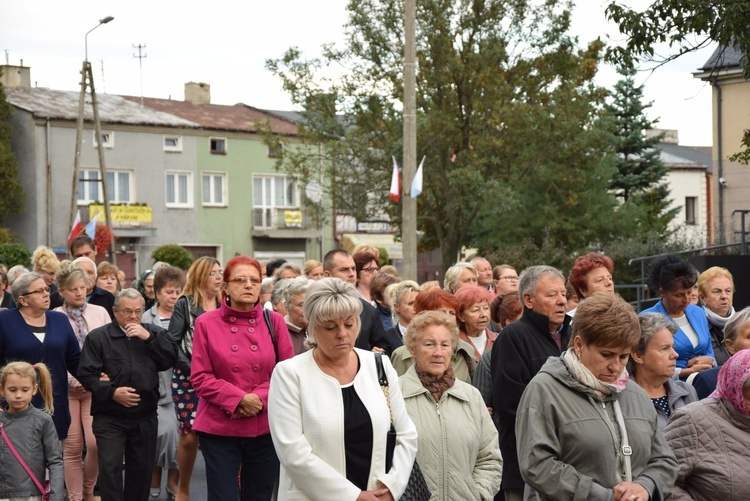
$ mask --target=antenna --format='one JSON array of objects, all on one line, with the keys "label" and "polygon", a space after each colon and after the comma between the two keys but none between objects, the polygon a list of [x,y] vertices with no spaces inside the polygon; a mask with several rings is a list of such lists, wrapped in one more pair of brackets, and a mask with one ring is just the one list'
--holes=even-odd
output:
[{"label": "antenna", "polygon": [[132,56],[139,59],[140,75],[141,104],[143,107],[143,77],[142,64],[142,60],[148,56],[142,50],[146,48],[146,44],[142,44],[133,44],[132,47],[138,49],[138,53],[136,56],[135,52]]}]

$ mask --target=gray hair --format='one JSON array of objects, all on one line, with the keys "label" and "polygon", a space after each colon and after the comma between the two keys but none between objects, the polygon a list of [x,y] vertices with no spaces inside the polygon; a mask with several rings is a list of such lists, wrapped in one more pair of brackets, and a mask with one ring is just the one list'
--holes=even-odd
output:
[{"label": "gray hair", "polygon": [[93,268],[94,272],[94,279],[98,278],[97,277],[97,266],[95,262],[89,258],[84,256],[80,256],[82,257],[77,258],[72,261],[73,264],[77,264],[83,262],[85,262],[90,263]]},{"label": "gray hair", "polygon": [[412,291],[420,292],[420,286],[416,282],[409,280],[404,280],[400,282],[390,285],[386,290],[391,292],[391,316],[393,321],[397,323],[398,321],[398,315],[396,311],[396,307],[400,302],[403,295]]},{"label": "gray hair", "polygon": [[478,279],[478,272],[472,264],[463,262],[459,262],[450,267],[446,272],[444,278],[444,288],[450,292],[453,293],[463,270],[466,269],[472,270],[474,274]]},{"label": "gray hair", "polygon": [[34,272],[28,272],[18,276],[13,283],[11,287],[11,296],[15,303],[20,306],[19,298],[28,292],[28,289],[31,283],[39,279],[43,279],[41,274]]},{"label": "gray hair", "polygon": [[315,335],[319,324],[332,320],[354,316],[358,334],[360,326],[360,320],[359,316],[362,311],[362,302],[354,286],[338,278],[328,277],[311,283],[308,288],[303,309],[304,316],[308,323],[308,337],[307,344],[314,347],[317,343]]},{"label": "gray hair", "polygon": [[310,280],[304,276],[299,276],[295,278],[286,280],[289,282],[283,290],[283,299],[286,309],[289,310],[289,309],[294,297],[295,297],[306,292],[308,288]]},{"label": "gray hair", "polygon": [[[658,332],[667,329],[673,336],[678,330],[677,325],[664,315],[659,313],[644,313],[638,317],[641,331],[641,336],[638,342],[631,352],[641,354],[645,354],[646,350],[654,335]],[[631,356],[628,363],[628,368],[629,372],[634,373],[637,365]]]},{"label": "gray hair", "polygon": [[263,279],[261,283],[260,294],[262,294],[270,292],[275,282],[274,277],[267,277]]},{"label": "gray hair", "polygon": [[129,299],[140,299],[142,306],[145,305],[144,299],[140,292],[135,289],[131,288],[127,288],[120,291],[115,295],[114,304],[114,308],[119,309],[120,300],[124,298]]},{"label": "gray hair", "polygon": [[24,274],[29,273],[30,270],[22,265],[15,265],[8,270],[7,276],[10,287],[18,277]]},{"label": "gray hair", "polygon": [[290,284],[292,279],[283,279],[275,282],[272,289],[271,296],[270,300],[272,305],[275,305],[282,301],[286,289]]},{"label": "gray hair", "polygon": [[302,271],[299,266],[293,263],[289,262],[285,262],[274,271],[274,278],[277,282],[281,280],[280,278],[281,272],[287,270],[291,270],[296,273],[298,277],[302,275]]},{"label": "gray hair", "polygon": [[518,295],[523,306],[524,302],[524,295],[528,294],[533,298],[536,294],[536,289],[543,276],[547,276],[555,278],[560,278],[565,284],[565,279],[561,271],[554,267],[546,265],[537,265],[526,268],[519,277]]},{"label": "gray hair", "polygon": [[724,331],[724,341],[729,340],[731,344],[734,344],[741,328],[747,323],[750,322],[750,307],[746,307],[733,315],[731,319],[725,324]]}]

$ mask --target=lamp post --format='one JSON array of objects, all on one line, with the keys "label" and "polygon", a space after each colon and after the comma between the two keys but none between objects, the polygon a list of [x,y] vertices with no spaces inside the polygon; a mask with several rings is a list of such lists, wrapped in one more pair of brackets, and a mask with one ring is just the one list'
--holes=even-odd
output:
[{"label": "lamp post", "polygon": [[[114,19],[111,15],[99,20],[99,23],[86,33],[84,38],[85,44],[85,59],[82,66],[76,137],[76,141],[71,194],[71,223],[74,219],[77,211],[78,201],[77,193],[79,178],[81,147],[84,122],[84,110],[86,89],[90,90],[94,123],[94,131],[97,145],[99,165],[99,180],[83,180],[101,183],[106,225],[111,229],[109,199],[107,187],[107,181],[102,140],[101,127],[98,111],[98,105],[91,66],[88,60],[87,45],[87,35],[103,24],[107,24]],[[114,239],[112,239],[110,246],[111,260],[116,260]],[[89,235],[92,239],[95,235]]]},{"label": "lamp post", "polygon": [[85,34],[85,61],[88,61],[87,48],[87,38],[89,33],[90,33],[103,24],[107,24],[108,23],[114,19],[115,18],[111,16],[107,16],[99,20],[99,23]]}]

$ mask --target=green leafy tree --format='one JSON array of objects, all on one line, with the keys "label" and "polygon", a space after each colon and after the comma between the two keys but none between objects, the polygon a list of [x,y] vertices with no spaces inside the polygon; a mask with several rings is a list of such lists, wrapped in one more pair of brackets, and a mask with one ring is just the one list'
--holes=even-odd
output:
[{"label": "green leafy tree", "polygon": [[4,87],[0,83],[0,184],[3,190],[3,194],[0,198],[0,224],[2,224],[6,215],[19,213],[24,210],[25,195],[19,179],[19,168],[11,147],[11,132],[10,123],[13,113],[13,108],[7,101]]},{"label": "green leafy tree", "polygon": [[151,256],[154,261],[161,261],[186,271],[194,261],[192,256],[188,250],[181,246],[176,244],[167,244],[156,248],[152,253]]},{"label": "green leafy tree", "polygon": [[[628,36],[624,44],[610,47],[607,53],[608,57],[627,66],[633,66],[637,60],[643,60],[663,63],[716,42],[722,47],[733,46],[743,54],[750,54],[750,3],[742,0],[655,0],[644,11],[633,7],[631,2],[611,1],[606,9],[606,17],[617,24],[621,33]],[[658,55],[656,48],[657,44],[667,44],[672,52],[665,55]],[[750,62],[746,57],[744,63],[745,77],[750,79]]]},{"label": "green leafy tree", "polygon": [[662,234],[666,233],[670,222],[679,212],[678,208],[670,209],[669,189],[665,182],[665,177],[670,169],[660,160],[660,152],[657,146],[663,136],[646,137],[646,131],[653,128],[655,121],[650,120],[644,112],[652,105],[643,101],[643,89],[635,84],[633,70],[622,70],[623,77],[615,86],[612,102],[607,104],[605,108],[611,114],[616,140],[616,169],[610,184],[610,189],[622,203],[619,212],[628,227],[642,234],[653,231]]},{"label": "green leafy tree", "polygon": [[0,263],[4,264],[10,268],[16,265],[21,265],[26,267],[30,267],[31,253],[23,244],[17,243],[5,243],[0,245]]},{"label": "green leafy tree", "polygon": [[[571,213],[584,214],[589,183],[575,182],[577,177],[603,178],[594,168],[602,152],[593,146],[595,133],[571,134],[595,123],[596,109],[589,104],[603,97],[603,92],[591,86],[603,46],[597,41],[582,51],[568,35],[570,2],[541,1],[534,4],[519,0],[427,0],[419,2],[417,16],[417,97],[418,157],[426,156],[423,191],[418,200],[420,250],[440,248],[444,267],[452,264],[462,246],[470,244],[473,238],[489,240],[486,232],[471,232],[480,217],[488,228],[498,216],[520,205],[521,193],[541,193],[549,214],[559,214],[558,205],[567,203]],[[401,158],[403,125],[401,116],[403,52],[402,0],[365,0],[350,2],[346,49],[327,47],[321,60],[305,60],[297,49],[290,49],[282,58],[266,62],[269,69],[280,78],[294,103],[304,109],[297,138],[309,147],[287,152],[278,166],[303,181],[323,179],[338,212],[362,219],[385,213],[400,229],[401,209],[387,198],[392,169],[391,157]],[[566,98],[585,102],[571,119],[564,114]],[[322,68],[347,68],[343,75],[325,79]],[[514,222],[528,214],[518,209]],[[555,180],[547,182],[543,176],[555,173]]]}]

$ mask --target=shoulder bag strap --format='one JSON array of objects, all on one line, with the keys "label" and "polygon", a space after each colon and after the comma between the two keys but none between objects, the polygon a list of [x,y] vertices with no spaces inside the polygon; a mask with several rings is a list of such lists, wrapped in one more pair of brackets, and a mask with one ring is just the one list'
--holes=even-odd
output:
[{"label": "shoulder bag strap", "polygon": [[390,399],[390,392],[388,379],[386,374],[384,368],[382,360],[382,354],[376,351],[374,354],[379,383],[382,390],[385,396],[389,410],[391,421],[391,426],[393,426],[393,417]]},{"label": "shoulder bag strap", "polygon": [[31,470],[10,441],[4,429],[2,422],[0,422],[0,432],[2,435],[2,437],[11,452],[43,495],[46,494],[46,490]]},{"label": "shoulder bag strap", "polygon": [[274,349],[276,363],[278,363],[278,350],[276,336],[271,317],[269,309],[263,308],[263,312],[265,320],[269,330]]},{"label": "shoulder bag strap", "polygon": [[614,410],[616,419],[621,432],[622,451],[624,458],[625,465],[626,481],[632,482],[632,475],[631,460],[632,450],[629,445],[626,427],[620,406],[618,400],[614,400]]}]

